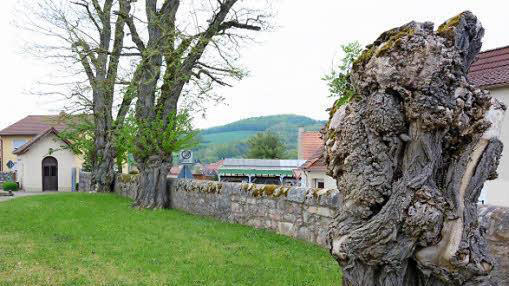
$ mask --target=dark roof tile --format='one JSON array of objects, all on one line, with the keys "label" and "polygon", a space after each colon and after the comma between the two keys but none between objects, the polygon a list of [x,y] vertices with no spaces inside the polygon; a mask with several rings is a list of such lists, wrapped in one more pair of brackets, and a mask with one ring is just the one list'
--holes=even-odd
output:
[{"label": "dark roof tile", "polygon": [[509,85],[509,46],[506,46],[491,50],[489,50],[479,53],[476,59],[470,68],[468,75],[468,77],[472,84],[482,88],[497,86]]},{"label": "dark roof tile", "polygon": [[0,131],[0,136],[13,135],[36,135],[41,133],[49,128],[54,127],[57,131],[61,131],[65,128],[65,124],[60,120],[58,115],[30,115],[13,124]]}]

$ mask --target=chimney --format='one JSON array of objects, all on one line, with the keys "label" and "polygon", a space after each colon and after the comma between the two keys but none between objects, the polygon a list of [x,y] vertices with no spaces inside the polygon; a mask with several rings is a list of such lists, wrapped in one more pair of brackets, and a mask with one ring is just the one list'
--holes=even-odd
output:
[{"label": "chimney", "polygon": [[304,128],[302,127],[301,126],[298,130],[298,159],[301,160],[302,160],[303,156],[302,151],[303,153],[302,142],[302,136],[304,132]]}]

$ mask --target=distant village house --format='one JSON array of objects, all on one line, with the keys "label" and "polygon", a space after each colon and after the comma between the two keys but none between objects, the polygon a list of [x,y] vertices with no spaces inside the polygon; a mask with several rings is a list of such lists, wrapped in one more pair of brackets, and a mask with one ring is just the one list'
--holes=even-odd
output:
[{"label": "distant village house", "polygon": [[79,172],[83,162],[81,158],[73,153],[65,147],[70,143],[61,139],[58,135],[66,126],[58,121],[58,116],[32,115],[24,118],[0,131],[1,151],[1,171],[6,172],[11,171],[16,173],[17,180],[20,184],[20,188],[28,192],[49,191],[70,191],[75,188],[75,184],[78,180]]}]

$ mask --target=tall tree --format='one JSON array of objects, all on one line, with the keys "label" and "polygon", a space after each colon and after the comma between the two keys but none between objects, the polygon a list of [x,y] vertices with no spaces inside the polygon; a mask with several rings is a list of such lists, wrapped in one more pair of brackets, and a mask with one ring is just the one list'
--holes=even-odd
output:
[{"label": "tall tree", "polygon": [[[166,138],[178,125],[178,105],[182,97],[194,90],[201,95],[208,93],[214,84],[229,86],[228,78],[240,78],[245,74],[235,66],[238,48],[241,42],[249,38],[242,30],[259,31],[266,25],[263,13],[257,9],[249,8],[254,2],[231,0],[204,1],[200,4],[189,1],[185,7],[177,0],[144,0],[146,24],[139,21],[128,12],[131,4],[129,0],[119,0],[126,9],[120,11],[129,28],[132,40],[142,54],[139,66],[140,75],[138,79],[133,80],[137,92],[136,115],[137,125],[146,127],[155,126],[162,132],[138,132],[136,147],[140,150],[134,155],[140,171],[140,189],[134,203],[137,207],[160,208],[169,207],[169,198],[166,188],[166,179],[172,160],[173,146],[166,144]],[[156,134],[156,138],[145,138],[147,134]],[[143,25],[143,33],[139,32],[139,25]],[[151,142],[152,146],[147,146],[146,142]],[[242,5],[236,2],[246,2]],[[193,19],[190,23],[187,19]]]},{"label": "tall tree", "polygon": [[[122,56],[132,56],[131,48],[124,45],[125,31],[125,17],[119,17],[117,11],[130,12],[131,7],[125,1],[103,0],[77,0],[73,1],[51,0],[42,0],[35,3],[31,1],[28,5],[27,19],[22,27],[40,34],[49,41],[45,44],[32,43],[37,52],[42,51],[44,56],[51,59],[58,59],[63,66],[67,75],[76,78],[71,81],[72,91],[60,91],[73,99],[72,109],[76,111],[93,114],[93,133],[94,147],[91,156],[92,166],[92,188],[99,192],[110,192],[114,178],[114,160],[115,156],[114,139],[115,129],[121,125],[129,109],[135,94],[131,92],[122,93],[121,103],[118,107],[114,106],[114,97],[116,93],[116,87],[119,82],[119,70]],[[118,110],[117,115],[113,116],[114,109]],[[84,75],[86,80],[81,80],[80,75]],[[61,84],[52,82],[52,86]]]},{"label": "tall tree", "polygon": [[479,227],[477,202],[484,182],[495,178],[502,147],[499,136],[505,106],[468,82],[466,73],[480,49],[484,31],[478,19],[471,12],[465,12],[445,22],[435,31],[432,23],[411,23],[385,32],[354,61],[351,76],[351,82],[356,94],[348,104],[333,108],[331,118],[325,131],[326,157],[329,175],[336,178],[343,202],[329,232],[330,251],[342,267],[344,285],[415,285],[419,286],[470,285],[496,285],[489,275],[493,267],[483,232]]},{"label": "tall tree", "polygon": [[253,136],[247,141],[248,147],[247,157],[255,159],[283,159],[287,157],[286,151],[286,147],[281,137],[279,137],[275,132],[266,132],[258,133]]}]

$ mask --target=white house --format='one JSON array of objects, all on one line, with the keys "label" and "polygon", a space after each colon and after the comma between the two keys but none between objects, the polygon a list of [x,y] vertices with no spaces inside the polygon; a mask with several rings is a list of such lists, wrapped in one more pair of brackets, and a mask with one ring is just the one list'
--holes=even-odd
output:
[{"label": "white house", "polygon": [[324,144],[320,132],[307,132],[300,128],[298,135],[298,153],[299,159],[307,161],[300,167],[301,183],[302,186],[314,188],[337,189],[336,181],[331,177],[326,174],[326,167],[325,160],[323,156],[323,152]]},{"label": "white house", "polygon": [[51,127],[42,132],[31,140],[18,148],[13,152],[17,157],[17,176],[20,188],[28,192],[49,191],[56,191],[67,192],[74,190],[75,184],[78,180],[79,169],[84,161],[64,146],[70,143],[58,137],[58,132],[55,128]]},{"label": "white house", "polygon": [[[485,51],[479,54],[476,60],[471,67],[468,76],[470,81],[477,86],[490,91],[491,95],[509,107],[509,46],[499,48]],[[509,206],[509,115],[509,111],[506,111],[501,134],[501,140],[504,144],[504,148],[498,170],[499,178],[493,181],[488,181],[485,185],[480,198],[484,203],[503,206]]]},{"label": "white house", "polygon": [[323,155],[323,146],[314,155],[314,156],[301,166],[302,174],[302,180],[305,186],[313,188],[333,189],[337,189],[336,180],[326,174],[326,166],[325,159]]}]

